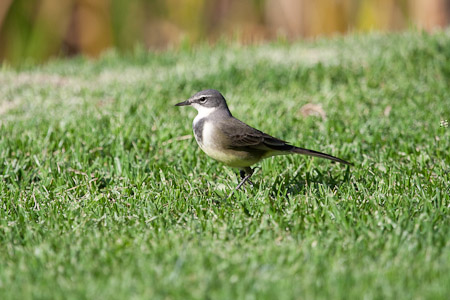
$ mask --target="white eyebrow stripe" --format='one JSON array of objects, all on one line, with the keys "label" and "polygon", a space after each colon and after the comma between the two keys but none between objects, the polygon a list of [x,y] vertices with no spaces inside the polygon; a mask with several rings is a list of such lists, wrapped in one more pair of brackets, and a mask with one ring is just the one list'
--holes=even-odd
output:
[{"label": "white eyebrow stripe", "polygon": [[205,97],[212,97],[212,95],[208,95],[210,94],[206,95],[201,95],[194,99],[199,99]]}]

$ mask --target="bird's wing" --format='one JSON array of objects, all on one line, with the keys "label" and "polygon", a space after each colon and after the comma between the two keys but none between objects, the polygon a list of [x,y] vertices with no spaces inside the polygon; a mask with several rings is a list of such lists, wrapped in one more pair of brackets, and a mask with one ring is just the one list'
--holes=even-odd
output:
[{"label": "bird's wing", "polygon": [[229,144],[229,148],[238,149],[247,148],[251,148],[261,150],[271,151],[276,150],[289,150],[293,148],[293,146],[289,145],[285,141],[271,136],[256,129],[251,127],[235,118],[231,119],[227,120],[227,124],[223,124],[225,125],[220,127],[223,128],[223,132],[228,138]]},{"label": "bird's wing", "polygon": [[227,147],[231,149],[255,152],[259,152],[265,156],[268,152],[272,155],[281,154],[285,151],[311,156],[319,157],[349,165],[353,165],[351,163],[336,157],[327,154],[312,150],[296,147],[287,143],[287,142],[269,135],[249,126],[235,118],[227,120],[225,124],[221,124],[222,133],[227,137],[228,142]]}]

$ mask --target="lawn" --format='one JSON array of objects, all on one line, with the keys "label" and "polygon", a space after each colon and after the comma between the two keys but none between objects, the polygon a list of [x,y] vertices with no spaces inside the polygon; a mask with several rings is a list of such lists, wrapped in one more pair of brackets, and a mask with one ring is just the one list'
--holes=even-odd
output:
[{"label": "lawn", "polygon": [[[261,45],[243,46],[222,42],[214,46],[202,45],[156,53],[138,47],[128,55],[110,51],[97,60],[84,58],[54,59],[40,66],[25,62],[20,67],[0,66],[0,294],[2,299],[419,299],[448,299],[450,288],[450,30],[433,33],[372,34],[290,43],[282,40]],[[222,91],[234,116],[257,128],[302,147],[325,152],[354,162],[353,168],[320,159],[301,156],[279,156],[262,161],[252,179],[255,186],[247,186],[225,202],[224,198],[238,184],[238,172],[207,157],[198,147],[191,132],[195,109],[173,105],[208,87]],[[323,115],[304,113],[306,104],[314,104]]]}]

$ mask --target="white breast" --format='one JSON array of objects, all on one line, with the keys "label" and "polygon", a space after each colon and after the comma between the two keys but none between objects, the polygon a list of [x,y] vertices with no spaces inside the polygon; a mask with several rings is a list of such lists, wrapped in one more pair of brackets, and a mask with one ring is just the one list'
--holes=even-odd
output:
[{"label": "white breast", "polygon": [[193,131],[197,142],[199,146],[207,155],[216,160],[226,164],[230,166],[237,167],[246,167],[251,165],[255,163],[259,160],[252,157],[249,157],[247,153],[242,151],[234,151],[223,147],[220,143],[220,136],[221,134],[218,130],[214,125],[212,121],[205,120],[203,125],[202,136],[201,142]]},{"label": "white breast", "polygon": [[[202,119],[197,117],[194,119],[193,126],[194,128],[199,125],[200,120],[204,121],[201,130],[202,130],[200,134],[202,138],[200,140],[199,137],[196,131],[195,129],[194,131],[194,135],[197,142],[201,149],[206,152],[205,148],[216,148],[217,146],[214,138],[215,132],[214,127],[211,121],[208,121],[207,119],[202,120]],[[196,130],[198,131],[200,128]]]},{"label": "white breast", "polygon": [[202,149],[205,148],[217,148],[218,146],[215,141],[215,129],[213,123],[210,121],[206,121],[203,126],[202,139]]},{"label": "white breast", "polygon": [[259,158],[250,155],[244,151],[237,151],[228,149],[221,144],[221,139],[223,139],[223,133],[218,129],[214,125],[212,118],[207,117],[217,109],[215,108],[210,108],[201,106],[197,104],[191,104],[198,110],[198,114],[193,122],[194,129],[198,125],[201,120],[204,121],[201,134],[202,138],[200,141],[194,130],[194,135],[199,146],[208,156],[229,166],[242,168],[243,167],[247,167],[257,162]]},{"label": "white breast", "polygon": [[199,105],[195,103],[193,103],[192,106],[198,110],[198,113],[193,122],[194,127],[196,124],[200,119],[208,117],[210,114],[216,110],[216,108],[212,107],[204,107]]}]

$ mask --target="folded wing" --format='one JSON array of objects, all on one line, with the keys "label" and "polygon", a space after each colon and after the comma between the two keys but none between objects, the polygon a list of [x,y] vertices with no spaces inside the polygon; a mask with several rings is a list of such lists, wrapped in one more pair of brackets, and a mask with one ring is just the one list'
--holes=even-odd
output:
[{"label": "folded wing", "polygon": [[352,165],[352,163],[346,161],[328,154],[312,150],[297,147],[289,144],[285,141],[271,136],[256,129],[251,127],[235,118],[231,118],[227,123],[222,125],[223,132],[228,139],[229,143],[228,148],[240,151],[244,151],[259,152],[261,155],[266,157],[274,155],[294,153],[323,158],[338,162],[343,164]]},{"label": "folded wing", "polygon": [[228,137],[229,143],[229,148],[237,150],[248,150],[250,149],[268,151],[287,151],[292,150],[295,146],[290,145],[285,141],[271,136],[256,129],[251,127],[244,123],[234,118],[230,119],[232,120],[228,120],[226,125],[220,127],[223,128],[223,133]]}]

